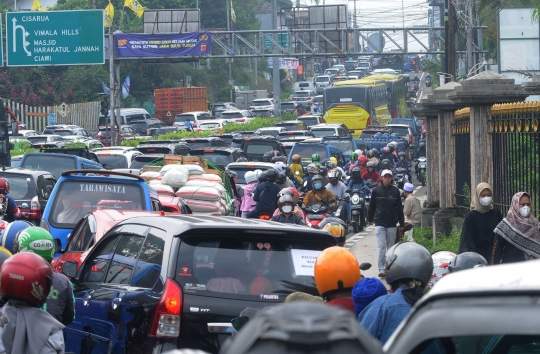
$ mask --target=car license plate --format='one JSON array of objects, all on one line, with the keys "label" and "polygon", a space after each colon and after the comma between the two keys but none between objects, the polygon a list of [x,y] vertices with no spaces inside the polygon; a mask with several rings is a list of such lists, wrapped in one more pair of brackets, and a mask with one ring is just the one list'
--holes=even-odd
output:
[{"label": "car license plate", "polygon": [[323,215],[317,214],[313,215],[308,215],[308,219],[313,220],[318,220],[323,219]]}]

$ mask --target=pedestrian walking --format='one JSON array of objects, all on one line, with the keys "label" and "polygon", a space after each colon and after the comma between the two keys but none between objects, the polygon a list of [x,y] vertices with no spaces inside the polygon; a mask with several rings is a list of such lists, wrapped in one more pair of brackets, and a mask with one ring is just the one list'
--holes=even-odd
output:
[{"label": "pedestrian walking", "polygon": [[186,130],[192,132],[193,130],[193,126],[190,120],[190,118],[187,118],[186,122],[185,123]]},{"label": "pedestrian walking", "polygon": [[539,223],[535,215],[531,213],[531,199],[529,194],[525,192],[519,192],[513,196],[511,205],[507,215],[495,228],[495,237],[491,264],[509,263],[522,261],[531,259],[540,258],[540,238]]},{"label": "pedestrian walking", "polygon": [[[421,216],[422,210],[420,202],[418,198],[413,195],[414,186],[410,183],[405,183],[403,192],[405,196],[404,209],[405,222],[409,223],[414,227],[420,226],[421,222]],[[405,232],[405,235],[408,241],[413,241],[413,229]]]},{"label": "pedestrian walking", "polygon": [[369,204],[367,216],[368,225],[375,224],[375,233],[377,238],[378,250],[378,257],[379,277],[386,277],[385,255],[388,249],[394,245],[397,231],[396,224],[399,222],[400,227],[404,227],[404,219],[403,206],[401,200],[401,195],[399,189],[392,185],[393,175],[391,170],[383,170],[381,174],[382,176],[382,184],[373,190],[371,199]]},{"label": "pedestrian walking", "polygon": [[475,193],[471,193],[471,203],[470,210],[466,216],[463,224],[459,249],[459,253],[470,252],[475,252],[481,254],[489,263],[492,257],[493,245],[495,237],[494,230],[497,225],[501,222],[503,218],[501,213],[498,209],[494,208],[493,201],[493,191],[491,186],[487,183],[479,183],[476,188]]}]

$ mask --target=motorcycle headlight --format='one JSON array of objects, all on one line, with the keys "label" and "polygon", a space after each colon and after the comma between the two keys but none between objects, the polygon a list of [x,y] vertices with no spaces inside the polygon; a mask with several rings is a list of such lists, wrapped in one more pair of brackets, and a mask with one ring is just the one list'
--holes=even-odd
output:
[{"label": "motorcycle headlight", "polygon": [[353,204],[357,204],[361,202],[361,198],[356,194],[352,196],[351,201]]}]

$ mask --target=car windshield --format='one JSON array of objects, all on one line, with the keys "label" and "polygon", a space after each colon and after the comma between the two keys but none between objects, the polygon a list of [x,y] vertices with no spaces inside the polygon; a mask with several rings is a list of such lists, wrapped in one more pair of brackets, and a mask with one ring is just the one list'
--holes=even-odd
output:
[{"label": "car windshield", "polygon": [[[321,251],[330,245],[313,240],[299,239],[290,234],[281,236],[260,234],[251,236],[243,230],[225,230],[219,237],[212,232],[192,232],[183,238],[177,260],[176,279],[186,293],[217,298],[229,298],[271,303],[283,302],[290,293],[297,291],[317,293],[313,277],[313,262]],[[236,237],[240,233],[243,237]]]},{"label": "car windshield", "polygon": [[80,219],[90,211],[98,209],[142,210],[146,203],[141,186],[131,183],[92,180],[87,178],[82,178],[75,181],[64,181],[58,190],[52,203],[52,207],[49,221],[53,227],[69,228],[73,228]]},{"label": "car windshield", "polygon": [[193,114],[181,114],[175,116],[174,121],[175,122],[179,123],[180,122],[186,122],[188,119],[189,117],[189,119],[192,123],[195,119]]},{"label": "car windshield", "polygon": [[281,109],[286,110],[293,110],[295,106],[294,103],[281,103]]},{"label": "car windshield", "polygon": [[316,130],[312,130],[314,137],[318,138],[328,136],[333,136],[337,134],[335,129],[314,129]]},{"label": "car windshield", "polygon": [[131,164],[129,168],[132,169],[140,169],[146,165],[151,163],[157,165],[162,164],[164,159],[157,156],[138,156]]},{"label": "car windshield", "polygon": [[409,133],[409,127],[403,127],[393,126],[391,127],[394,132],[395,132],[400,136],[407,136]]},{"label": "car windshield", "polygon": [[317,82],[328,82],[329,80],[329,78],[325,76],[324,77],[322,76],[320,77],[318,77],[314,80]]},{"label": "car windshield", "polygon": [[245,116],[241,113],[243,112],[224,112],[221,114],[221,118],[225,119],[238,118],[242,118]]},{"label": "car windshield", "polygon": [[109,169],[113,169],[128,168],[128,162],[126,156],[122,154],[104,154],[102,155],[98,155],[98,159],[100,163],[104,168]]},{"label": "car windshield", "polygon": [[47,171],[54,175],[58,179],[64,171],[77,169],[76,159],[72,156],[59,156],[44,154],[40,154],[38,155],[30,155],[26,156],[20,165],[21,168],[42,171]]},{"label": "car windshield", "polygon": [[252,144],[244,144],[244,151],[249,155],[262,155],[265,153],[276,149],[276,146],[272,144],[268,144],[260,143],[255,144],[251,143]]},{"label": "car windshield", "polygon": [[311,158],[313,154],[318,154],[321,161],[328,158],[327,148],[321,146],[317,146],[306,144],[297,144],[293,146],[291,153],[300,155],[302,158],[302,162],[307,163],[311,163]]},{"label": "car windshield", "polygon": [[308,91],[296,91],[295,94],[296,97],[308,97],[310,96],[310,92]]},{"label": "car windshield", "polygon": [[10,184],[9,196],[16,200],[31,200],[37,193],[34,183],[33,178],[29,176],[21,175],[7,174],[3,174],[0,176],[9,180]]},{"label": "car windshield", "polygon": [[260,135],[263,135],[277,137],[280,131],[278,130],[274,130],[267,129],[260,131]]},{"label": "car windshield", "polygon": [[264,100],[260,101],[254,101],[252,102],[252,106],[256,106],[254,107],[261,106],[266,106],[271,105],[273,104],[269,101],[267,100]]},{"label": "car windshield", "polygon": [[338,148],[343,152],[344,156],[349,156],[353,151],[353,147],[354,149],[353,143],[351,140],[339,139],[334,139],[336,140],[330,139],[326,140],[326,139],[322,142],[328,145],[334,146]]},{"label": "car windshield", "polygon": [[35,136],[31,137],[27,137],[26,139],[32,144],[46,143],[47,141],[47,137],[45,136]]},{"label": "car windshield", "polygon": [[232,153],[218,151],[212,152],[193,151],[189,154],[191,155],[200,156],[214,164],[223,167],[227,166],[230,163],[235,161],[232,161]]}]

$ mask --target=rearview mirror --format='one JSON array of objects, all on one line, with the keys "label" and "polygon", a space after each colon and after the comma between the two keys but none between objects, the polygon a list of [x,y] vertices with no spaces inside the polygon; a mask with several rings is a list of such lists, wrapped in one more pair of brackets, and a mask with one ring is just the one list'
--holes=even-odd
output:
[{"label": "rearview mirror", "polygon": [[76,275],[78,264],[77,262],[71,261],[66,261],[62,266],[62,273],[67,276],[73,279]]}]

